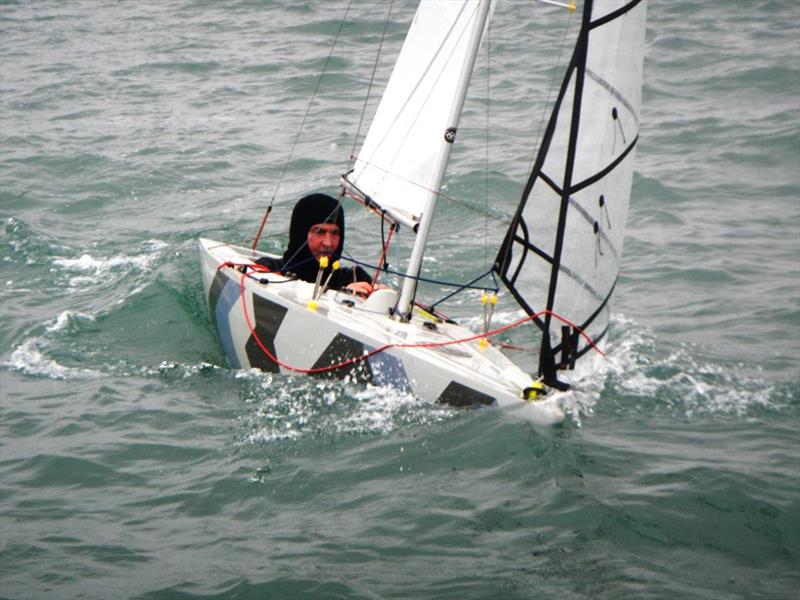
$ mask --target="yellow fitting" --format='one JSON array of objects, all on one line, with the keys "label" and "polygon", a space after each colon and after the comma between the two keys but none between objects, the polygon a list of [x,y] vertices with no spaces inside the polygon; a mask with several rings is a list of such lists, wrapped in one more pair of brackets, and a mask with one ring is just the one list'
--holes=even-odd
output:
[{"label": "yellow fitting", "polygon": [[488,301],[489,303],[489,298],[487,294],[484,292],[483,291],[481,298],[481,304],[486,305]]},{"label": "yellow fitting", "polygon": [[535,400],[539,398],[547,393],[547,389],[541,381],[532,382],[530,386],[524,390],[526,400]]},{"label": "yellow fitting", "polygon": [[489,301],[492,305],[496,305],[497,303],[497,294],[495,293],[493,293],[489,300]]},{"label": "yellow fitting", "polygon": [[307,307],[310,311],[315,312],[317,311],[318,305],[317,301],[313,299],[310,299],[307,304]]},{"label": "yellow fitting", "polygon": [[574,12],[576,9],[576,5],[575,0],[571,0],[570,4],[567,7],[570,13]]},{"label": "yellow fitting", "polygon": [[327,268],[329,263],[329,259],[328,257],[323,255],[319,257],[319,264],[321,269]]},{"label": "yellow fitting", "polygon": [[479,340],[479,344],[478,345],[480,350],[482,351],[486,350],[489,346],[489,342],[487,338],[484,337]]},{"label": "yellow fitting", "polygon": [[332,267],[333,270],[337,270],[339,269],[341,265],[339,260],[333,262]]}]

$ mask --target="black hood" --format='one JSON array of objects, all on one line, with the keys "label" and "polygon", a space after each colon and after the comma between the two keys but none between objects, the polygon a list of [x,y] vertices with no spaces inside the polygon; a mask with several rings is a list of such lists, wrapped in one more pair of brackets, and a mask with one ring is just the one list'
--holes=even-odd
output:
[{"label": "black hood", "polygon": [[[344,214],[340,202],[333,197],[323,194],[311,194],[300,199],[293,209],[290,226],[288,247],[283,256],[283,264],[282,271],[295,274],[301,279],[311,282],[315,281],[319,268],[317,261],[308,249],[307,240],[309,230],[313,225],[323,223],[332,223],[338,225],[340,229],[340,243],[333,256],[331,262],[339,259],[344,246],[345,234],[345,223]],[[326,277],[330,267],[325,272]]]}]

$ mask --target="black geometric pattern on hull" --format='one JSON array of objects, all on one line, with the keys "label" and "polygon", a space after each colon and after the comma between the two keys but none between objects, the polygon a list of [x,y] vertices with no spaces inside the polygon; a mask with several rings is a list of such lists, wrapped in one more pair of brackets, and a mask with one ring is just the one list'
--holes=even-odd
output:
[{"label": "black geometric pattern on hull", "polygon": [[438,402],[458,407],[468,407],[480,404],[485,405],[490,405],[494,403],[495,399],[488,395],[473,389],[454,381],[452,381],[438,398]]},{"label": "black geometric pattern on hull", "polygon": [[[274,340],[287,311],[285,307],[254,294],[252,298],[256,324],[254,329],[258,338],[274,357],[276,355]],[[269,358],[262,349],[252,334],[247,341],[245,348],[251,367],[257,368],[265,371],[278,373],[279,369],[278,365]]]},{"label": "black geometric pattern on hull", "polygon": [[[365,349],[363,344],[338,332],[314,364],[312,368],[320,368],[337,364],[356,357],[362,357]],[[373,376],[367,360],[361,360],[347,366],[312,374],[322,378],[343,378],[349,375],[362,384],[372,382]]]},{"label": "black geometric pattern on hull", "polygon": [[229,279],[223,272],[218,270],[214,278],[210,287],[208,301],[211,318],[214,325],[216,325],[216,316],[215,314],[217,303],[225,285]]}]

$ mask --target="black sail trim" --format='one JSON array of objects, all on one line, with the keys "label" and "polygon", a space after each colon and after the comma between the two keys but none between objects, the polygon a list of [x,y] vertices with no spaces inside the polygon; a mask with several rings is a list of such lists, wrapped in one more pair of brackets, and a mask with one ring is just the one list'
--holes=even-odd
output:
[{"label": "black sail trim", "polygon": [[[616,278],[604,300],[599,306],[579,327],[581,331],[585,332],[601,312],[602,312],[609,302],[617,284],[618,278]],[[600,341],[601,341],[608,331],[609,326],[607,324],[604,329],[597,337],[592,339],[592,344],[587,344],[574,355],[578,358],[586,353],[590,349]],[[561,351],[561,343],[552,349],[554,354]]]},{"label": "black sail trim", "polygon": [[[558,112],[565,96],[575,67],[575,56],[572,57],[557,97],[554,104],[552,113],[540,145],[535,163],[521,195],[521,199],[495,260],[494,270],[504,279],[503,274],[508,271],[514,235],[520,223],[524,223],[522,214],[536,180],[540,177],[550,185],[556,185],[541,171],[555,132]],[[530,314],[534,314],[527,303],[523,303],[523,308]],[[524,255],[519,261],[524,261]]]},{"label": "black sail trim", "polygon": [[633,0],[630,3],[606,15],[595,20],[588,25],[589,30],[599,27],[625,14],[637,6],[642,0]]},{"label": "black sail trim", "polygon": [[[547,384],[560,389],[567,386],[556,377],[559,367],[556,358],[564,341],[555,346],[555,333],[550,331],[558,317],[551,313],[557,305],[559,282],[574,281],[598,301],[583,323],[573,318],[579,330],[585,330],[606,314],[617,280],[609,287],[594,288],[591,274],[577,272],[561,261],[569,257],[570,240],[566,236],[580,230],[584,221],[588,224],[587,235],[596,236],[600,255],[607,249],[617,262],[622,249],[613,246],[610,237],[600,224],[603,204],[601,195],[601,217],[594,217],[586,199],[575,196],[614,172],[632,153],[638,142],[638,133],[619,154],[597,172],[583,179],[577,168],[579,132],[586,128],[582,106],[586,95],[595,92],[594,85],[599,85],[617,101],[621,109],[629,111],[638,126],[638,117],[631,102],[599,73],[591,72],[587,64],[591,31],[625,15],[641,4],[641,0],[631,0],[624,6],[594,20],[595,0],[585,0],[579,32],[533,166],[523,189],[519,203],[496,257],[493,269],[519,305],[529,315],[543,314],[533,321],[541,332],[538,372]],[[554,224],[552,235],[546,235],[547,241],[538,238],[537,230],[528,228],[525,215],[535,220],[535,212],[529,205],[535,185],[545,186],[555,194],[548,204]],[[538,290],[534,307],[522,295],[523,289],[517,289],[518,280],[526,275],[535,256],[536,272],[544,276],[546,288]],[[557,172],[549,165],[547,175],[543,172],[558,129],[558,134],[566,137],[562,164],[563,172]],[[593,340],[571,350],[573,359],[582,356],[607,335],[610,326],[606,323],[602,332],[592,334]],[[570,101],[567,109],[565,102],[569,96]]]},{"label": "black sail trim", "polygon": [[634,148],[638,140],[639,136],[637,135],[628,147],[613,161],[602,170],[576,184],[571,187],[570,192],[574,194],[598,181],[607,175],[617,167],[627,156]]},{"label": "black sail trim", "polygon": [[[574,74],[573,99],[571,110],[570,128],[563,182],[563,190],[558,218],[552,266],[546,304],[547,313],[544,318],[544,329],[539,358],[539,373],[544,379],[546,384],[556,387],[563,384],[557,380],[556,373],[555,355],[550,345],[550,329],[552,318],[551,312],[554,306],[558,280],[561,269],[561,261],[568,213],[570,192],[575,163],[577,142],[580,123],[580,114],[585,76],[585,69],[588,47],[589,26],[592,10],[593,0],[589,0],[585,3],[581,29],[577,41],[572,63],[572,70]],[[554,113],[554,121],[558,114]]]},{"label": "black sail trim", "polygon": [[[512,280],[507,275],[517,229],[524,221],[522,214],[536,180],[540,178],[558,193],[561,199],[554,251],[551,261],[550,281],[545,309],[551,311],[553,307],[563,245],[571,179],[574,166],[583,84],[584,80],[589,29],[593,0],[586,0],[582,21],[575,48],[552,111],[533,169],[523,190],[522,197],[496,258],[494,268],[525,312],[531,316],[537,313],[521,295],[514,285],[528,250],[535,248],[529,243],[525,244]],[[573,85],[573,101],[563,189],[541,171],[556,129],[560,109],[570,85]],[[548,311],[542,319],[535,319],[536,325],[543,331],[539,360],[539,373],[548,385],[562,389],[566,385],[557,380],[554,354],[550,346],[550,329],[551,315]]]}]

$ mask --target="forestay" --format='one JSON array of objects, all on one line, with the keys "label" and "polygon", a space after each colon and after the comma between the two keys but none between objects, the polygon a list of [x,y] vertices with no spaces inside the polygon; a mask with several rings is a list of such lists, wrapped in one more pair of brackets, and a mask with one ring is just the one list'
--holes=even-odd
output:
[{"label": "forestay", "polygon": [[644,46],[646,2],[638,0],[586,0],[578,41],[519,206],[497,258],[495,269],[526,312],[531,315],[547,311],[534,321],[543,332],[539,371],[547,384],[565,387],[556,379],[556,369],[572,368],[576,362],[592,345],[573,328],[564,329],[551,313],[557,313],[585,332],[594,344],[602,341],[608,327],[611,296],[618,277],[632,179],[635,148],[638,137]]}]

